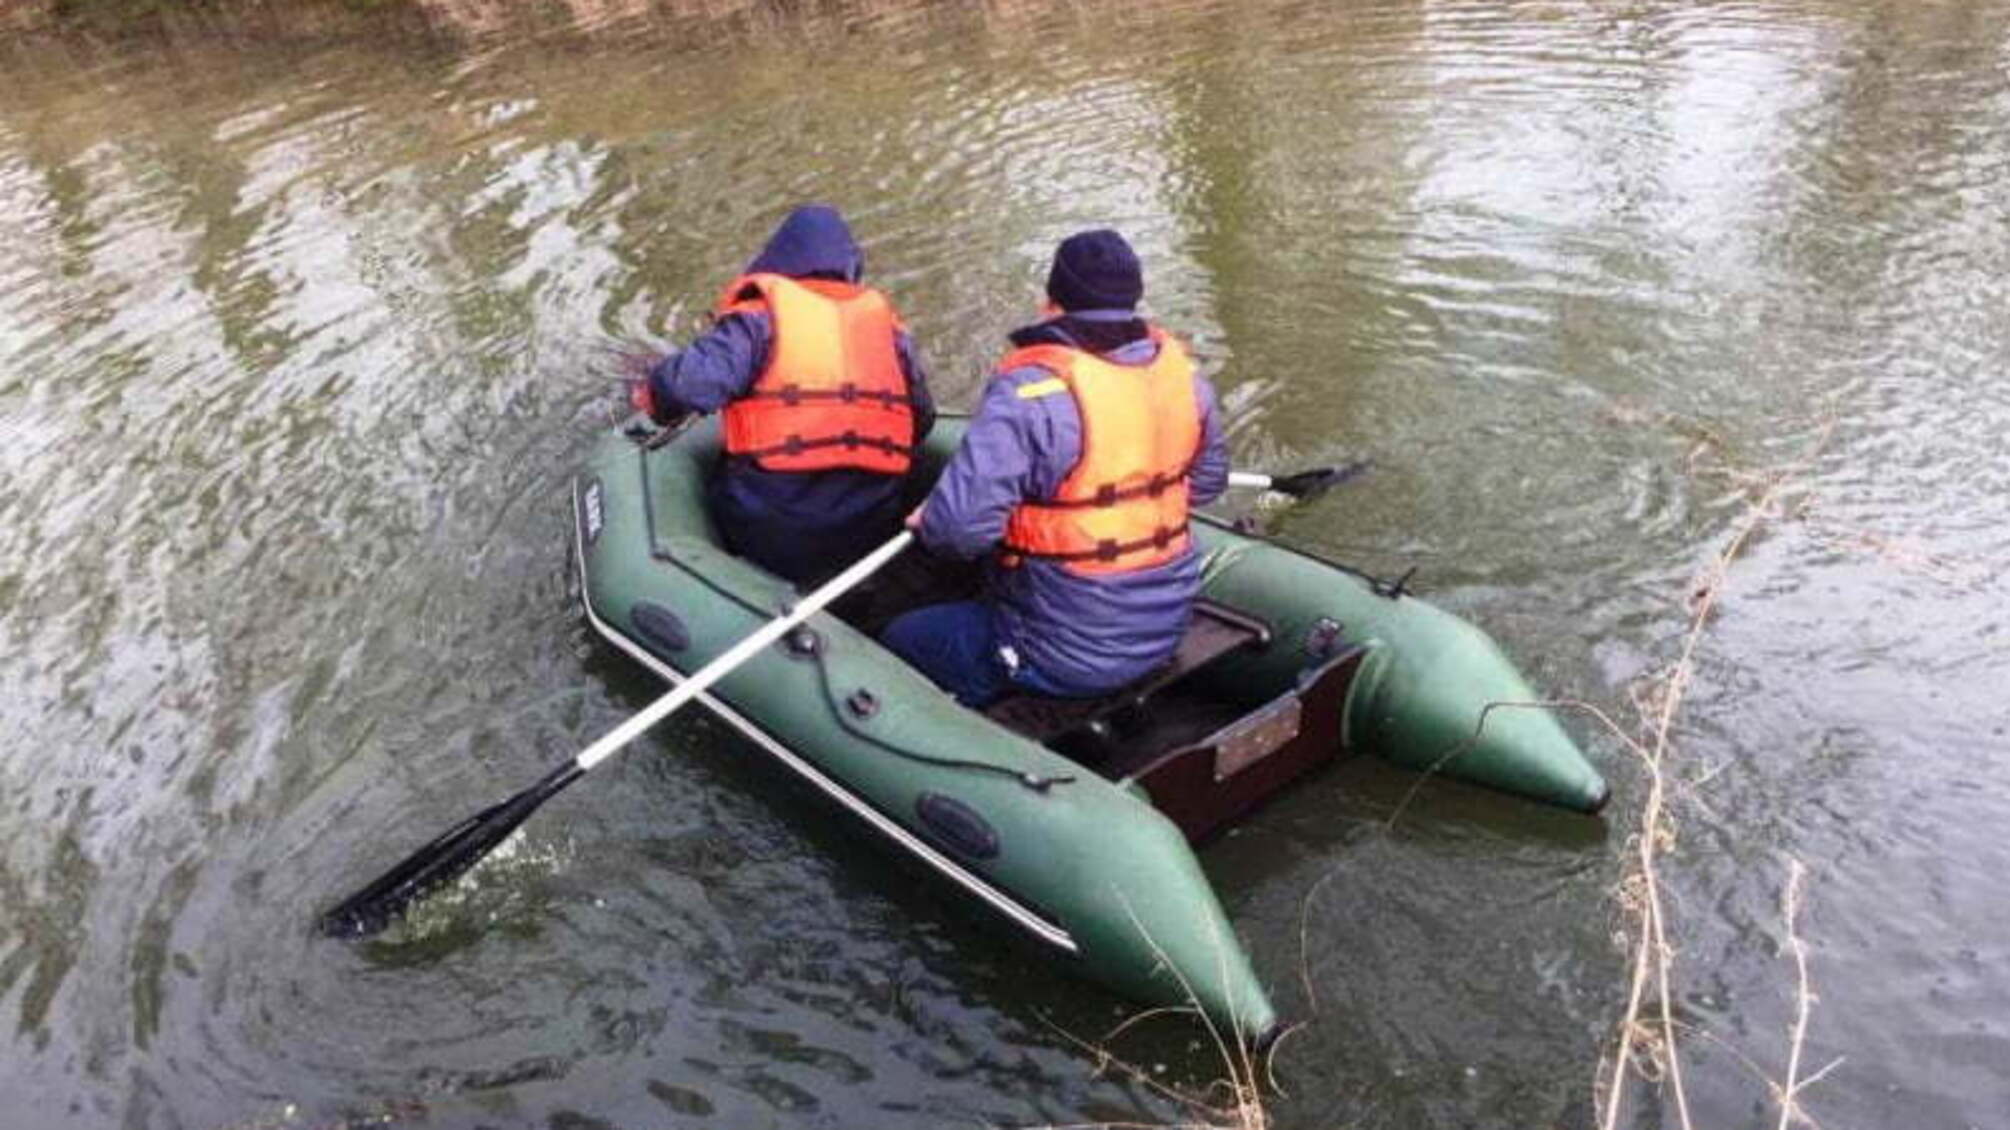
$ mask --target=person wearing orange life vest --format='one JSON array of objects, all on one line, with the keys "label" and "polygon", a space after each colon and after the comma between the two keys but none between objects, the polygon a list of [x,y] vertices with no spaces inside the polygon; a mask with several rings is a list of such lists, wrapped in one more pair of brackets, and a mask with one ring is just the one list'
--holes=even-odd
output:
[{"label": "person wearing orange life vest", "polygon": [[882,642],[967,705],[980,707],[1017,690],[1072,698],[1108,693],[1149,673],[1170,658],[1188,624],[1201,579],[1188,525],[1189,508],[1214,500],[1227,486],[1229,462],[1213,389],[1177,340],[1138,316],[1143,287],[1138,258],[1117,232],[1099,229],[1070,236],[1056,251],[1047,282],[1051,318],[1016,331],[959,448],[911,524],[931,553],[987,561],[984,598],[914,609],[890,623]]},{"label": "person wearing orange life vest", "polygon": [[633,405],[660,424],[690,412],[722,412],[726,454],[709,485],[709,507],[730,550],[805,588],[823,580],[892,536],[899,528],[911,455],[931,429],[935,413],[916,348],[884,295],[860,284],[864,257],[837,210],[811,204],[793,210],[742,274],[726,286],[709,329],[685,348],[648,364],[646,378],[632,384]]}]

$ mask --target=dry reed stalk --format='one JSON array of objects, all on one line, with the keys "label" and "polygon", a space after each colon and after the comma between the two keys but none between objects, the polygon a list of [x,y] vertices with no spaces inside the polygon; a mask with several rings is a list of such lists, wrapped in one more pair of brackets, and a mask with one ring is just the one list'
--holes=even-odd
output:
[{"label": "dry reed stalk", "polygon": [[[1654,1081],[1663,1077],[1634,1062],[1634,1044],[1651,1048],[1650,1057],[1674,1088],[1680,1126],[1691,1125],[1673,1046],[1675,1032],[1690,1028],[1671,1016],[1669,975],[1675,950],[1669,945],[1654,866],[1660,850],[1673,846],[1672,830],[1665,827],[1666,781],[1655,758],[1659,752],[1628,733],[1597,705],[1575,700],[1496,701],[1485,706],[1473,736],[1425,770],[1427,775],[1478,740],[1488,714],[1495,709],[1569,710],[1589,715],[1650,767],[1651,784],[1645,814],[1665,821],[1654,846],[1639,836],[1641,867],[1621,880],[1619,899],[1622,907],[1641,922],[1641,939],[1635,946],[1628,1006],[1620,1025],[1621,1045],[1614,1053],[1615,1091],[1617,1075],[1629,1062]],[[1806,869],[1798,859],[1789,858],[1789,879],[1782,903],[1789,948],[1797,969],[1796,1020],[1790,1034],[1788,1071],[1785,1084],[1772,1080],[1740,1050],[1701,1030],[1694,1031],[1739,1059],[1770,1087],[1782,1107],[1782,1119],[1776,1130],[1786,1130],[1794,1119],[1813,1127],[1818,1124],[1796,1105],[1797,1095],[1843,1062],[1840,1056],[1804,1079],[1797,1078],[1812,1005],[1819,998],[1812,992],[1805,944],[1796,929]],[[1660,990],[1658,1026],[1651,1027],[1638,1019],[1650,978]],[[1301,905],[1300,937],[1302,950],[1306,931],[1305,918],[1312,898],[1337,869],[1316,882]],[[1665,696],[1652,707],[1636,702],[1644,712],[1662,715],[1654,734],[1663,735],[1673,710],[1664,711]],[[1387,821],[1392,825],[1416,790],[1414,785]],[[1608,1130],[1614,1125],[1616,1100],[1612,1100],[1602,1125]],[[1310,972],[1301,965],[1301,977],[1311,1000]]]},{"label": "dry reed stalk", "polygon": [[1918,540],[1888,535],[1817,516],[1810,524],[1809,534],[1815,541],[1842,552],[1868,557],[1899,572],[1922,577],[1946,585],[1982,585],[2004,574],[2000,563],[1981,557],[1935,553]]},{"label": "dry reed stalk", "polygon": [[1270,1124],[1258,1081],[1258,1065],[1253,1054],[1240,1042],[1234,1051],[1216,1042],[1229,1076],[1212,1084],[1209,1089],[1225,1088],[1230,1094],[1226,1102],[1211,1101],[1207,1095],[1190,1093],[1156,1079],[1150,1071],[1111,1052],[1107,1043],[1134,1025],[1159,1015],[1198,1013],[1198,1006],[1153,1009],[1129,1018],[1098,1041],[1090,1041],[1058,1027],[1054,1029],[1066,1040],[1095,1057],[1097,1072],[1114,1069],[1153,1093],[1179,1106],[1202,1121],[1172,1123],[1106,1122],[1071,1124],[1043,1124],[1026,1130],[1125,1130],[1132,1127],[1149,1127],[1153,1130],[1269,1130]]},{"label": "dry reed stalk", "polygon": [[[1270,1130],[1269,1114],[1263,1103],[1261,1078],[1269,1074],[1270,1062],[1281,1040],[1273,1042],[1261,1063],[1235,1030],[1225,1033],[1199,1004],[1199,997],[1125,902],[1126,913],[1158,961],[1178,982],[1188,1005],[1152,1008],[1126,1019],[1097,1041],[1086,1040],[1054,1025],[1055,1032],[1096,1058],[1098,1072],[1114,1067],[1152,1092],[1175,1103],[1205,1121],[1169,1124],[1110,1122],[1060,1125],[1049,1124],[1027,1130],[1127,1130],[1149,1126],[1154,1130]],[[1208,1094],[1193,1094],[1154,1079],[1151,1072],[1109,1051],[1108,1044],[1130,1028],[1163,1015],[1196,1015],[1201,1019],[1227,1071],[1226,1078],[1214,1081],[1207,1090],[1226,1089],[1227,1101],[1213,1101]],[[1214,938],[1225,976],[1227,952],[1220,937]]]},{"label": "dry reed stalk", "polygon": [[1787,947],[1795,962],[1797,983],[1796,1016],[1790,1035],[1789,1054],[1786,1077],[1782,1083],[1772,1084],[1780,1109],[1780,1117],[1775,1130],[1787,1130],[1797,1119],[1812,1127],[1815,1123],[1798,1105],[1799,1092],[1820,1079],[1844,1061],[1838,1057],[1804,1079],[1799,1078],[1800,1064],[1813,1004],[1818,998],[1812,991],[1807,959],[1807,947],[1797,930],[1797,920],[1802,907],[1805,867],[1799,860],[1790,858],[1788,880],[1782,896],[1782,915],[1785,926]]},{"label": "dry reed stalk", "polygon": [[1796,1096],[1800,1060],[1813,998],[1809,988],[1805,943],[1799,937],[1796,926],[1801,897],[1801,888],[1805,870],[1799,860],[1790,860],[1788,880],[1782,898],[1782,915],[1785,925],[1788,949],[1792,953],[1797,971],[1797,1012],[1790,1039],[1790,1050],[1786,1076],[1783,1086],[1777,1090],[1780,1113],[1777,1130],[1788,1130],[1797,1110]]},{"label": "dry reed stalk", "polygon": [[[1696,653],[1731,567],[1759,527],[1777,514],[1781,500],[1800,488],[1799,475],[1826,444],[1840,417],[1831,411],[1804,459],[1764,476],[1730,473],[1729,477],[1746,489],[1762,487],[1735,524],[1728,541],[1690,590],[1694,608],[1679,657],[1648,706],[1654,718],[1647,743],[1625,739],[1647,767],[1649,788],[1643,806],[1634,869],[1621,881],[1622,903],[1634,918],[1634,960],[1628,1000],[1606,1071],[1606,1101],[1601,1130],[1616,1129],[1629,1068],[1641,1069],[1639,1047],[1647,1046],[1665,1071],[1680,1128],[1692,1130],[1672,1009],[1671,973],[1676,953],[1670,944],[1658,872],[1660,854],[1674,844],[1674,830],[1667,816],[1668,779],[1665,771],[1673,721],[1691,684]],[[1640,1018],[1649,978],[1658,990],[1657,1028],[1649,1029]],[[1791,1087],[1783,1096],[1791,1103]]]}]

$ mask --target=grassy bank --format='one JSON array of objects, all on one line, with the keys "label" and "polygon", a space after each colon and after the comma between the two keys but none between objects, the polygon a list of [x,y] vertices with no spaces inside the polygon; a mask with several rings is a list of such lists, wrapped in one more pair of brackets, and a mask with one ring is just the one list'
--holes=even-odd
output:
[{"label": "grassy bank", "polygon": [[443,6],[431,0],[0,0],[0,33],[18,41],[53,37],[83,40],[136,40],[179,35],[311,35],[356,30],[388,20],[407,20],[414,28],[439,28],[427,9]]},{"label": "grassy bank", "polygon": [[138,40],[161,37],[212,36],[234,39],[298,39],[381,32],[388,26],[460,40],[551,31],[587,34],[622,32],[649,25],[702,21],[746,23],[821,14],[857,16],[923,7],[927,0],[0,0],[0,34],[19,41],[53,37],[89,41]]}]

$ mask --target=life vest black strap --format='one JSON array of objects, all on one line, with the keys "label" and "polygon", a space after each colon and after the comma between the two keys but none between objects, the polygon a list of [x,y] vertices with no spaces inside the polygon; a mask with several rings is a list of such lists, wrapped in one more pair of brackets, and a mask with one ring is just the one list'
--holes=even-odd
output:
[{"label": "life vest black strap", "polygon": [[1127,488],[1120,488],[1108,483],[1101,485],[1093,497],[1069,500],[1027,500],[1019,504],[1027,508],[1045,510],[1070,510],[1111,507],[1125,501],[1142,497],[1157,497],[1188,477],[1192,467],[1191,462],[1173,475],[1157,475],[1143,483]]},{"label": "life vest black strap", "polygon": [[1164,549],[1186,533],[1185,528],[1159,527],[1149,536],[1128,542],[1119,542],[1112,539],[1103,539],[1094,549],[1075,551],[1040,551],[1007,542],[1003,547],[1007,552],[1018,557],[1066,562],[1077,561],[1091,561],[1112,562],[1132,553],[1147,549]]},{"label": "life vest black strap", "polygon": [[810,450],[829,447],[870,448],[912,458],[915,447],[876,437],[860,436],[854,430],[835,435],[811,437],[791,434],[785,442],[756,450],[732,453],[735,458],[759,459],[779,455],[800,455]]},{"label": "life vest black strap", "polygon": [[838,401],[848,403],[863,401],[883,403],[889,407],[902,406],[912,407],[918,402],[910,393],[859,389],[856,385],[848,384],[838,389],[805,389],[795,385],[785,385],[774,391],[752,391],[741,399],[760,399],[779,400],[791,406],[810,401]]}]

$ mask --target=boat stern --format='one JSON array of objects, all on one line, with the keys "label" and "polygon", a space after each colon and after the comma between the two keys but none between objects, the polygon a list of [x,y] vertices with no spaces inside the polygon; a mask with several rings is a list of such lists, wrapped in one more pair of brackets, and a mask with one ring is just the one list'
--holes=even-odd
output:
[{"label": "boat stern", "polygon": [[1222,1040],[1259,1050],[1279,1032],[1282,1023],[1244,948],[1180,830],[1142,802],[1128,811],[1111,811],[1068,861],[1082,881],[1058,908],[1080,946],[1079,957],[1093,978],[1122,987],[1129,996],[1161,1007],[1194,1009]]}]

